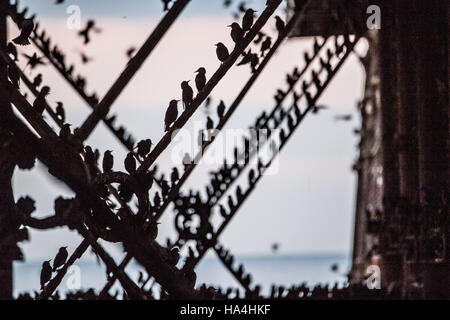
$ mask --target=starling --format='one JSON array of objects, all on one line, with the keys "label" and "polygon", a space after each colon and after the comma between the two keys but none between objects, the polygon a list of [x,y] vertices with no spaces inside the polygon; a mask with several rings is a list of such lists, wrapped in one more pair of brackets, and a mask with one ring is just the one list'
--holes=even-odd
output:
[{"label": "starling", "polygon": [[39,57],[38,58],[37,53],[33,53],[32,57],[26,54],[24,54],[22,55],[28,59],[26,66],[27,68],[28,64],[31,68],[32,69],[39,65],[44,65],[46,64],[42,61],[43,57]]},{"label": "starling", "polygon": [[232,198],[229,194],[228,199],[228,204],[230,211],[232,211],[234,207],[234,203]]},{"label": "starling", "polygon": [[81,52],[80,53],[81,59],[83,64],[86,64],[90,62],[91,60],[92,62],[92,58],[88,57],[85,53]]},{"label": "starling", "polygon": [[71,133],[70,127],[71,125],[66,123],[66,124],[63,125],[60,131],[59,136],[61,139],[66,140],[68,139]]},{"label": "starling", "polygon": [[17,61],[18,59],[18,55],[17,50],[13,43],[9,42],[7,45],[7,50],[8,54],[12,55],[14,59],[14,61]]},{"label": "starling", "polygon": [[251,28],[253,24],[254,18],[254,14],[256,11],[250,8],[248,9],[247,9],[243,17],[242,22],[242,29],[245,31],[249,31]]},{"label": "starling", "polygon": [[33,106],[37,113],[42,114],[45,109],[46,105],[45,97],[48,95],[50,90],[48,86],[44,86],[41,90],[33,103]]},{"label": "starling", "polygon": [[200,92],[201,92],[205,86],[206,84],[206,70],[203,66],[196,71],[196,73],[198,73],[195,79],[196,87],[199,93]]},{"label": "starling", "polygon": [[112,170],[114,161],[113,155],[111,150],[106,150],[108,151],[105,151],[102,164],[103,172],[108,172]]},{"label": "starling", "polygon": [[218,58],[222,63],[227,60],[229,56],[229,52],[225,45],[222,43],[220,42],[216,44],[216,53]]},{"label": "starling", "polygon": [[171,100],[171,101],[165,115],[165,129],[166,133],[168,131],[170,126],[175,122],[178,116],[178,104],[179,100]]},{"label": "starling", "polygon": [[276,22],[276,28],[278,32],[279,36],[281,36],[281,35],[284,31],[285,27],[285,23],[284,22],[279,16],[275,16]]},{"label": "starling", "polygon": [[233,41],[234,41],[236,45],[239,45],[243,39],[244,35],[244,31],[243,30],[239,24],[235,22],[231,23],[233,24],[227,26],[232,28],[231,33],[231,37]]},{"label": "starling", "polygon": [[83,38],[84,38],[84,44],[88,44],[90,41],[89,33],[92,29],[93,30],[96,32],[100,32],[101,31],[97,28],[95,28],[95,21],[93,20],[88,20],[87,24],[85,28],[85,29],[79,31],[78,35]]},{"label": "starling", "polygon": [[259,58],[257,54],[252,54],[251,59],[251,63],[252,71],[255,72],[256,70],[257,65],[258,67],[259,62]]},{"label": "starling", "polygon": [[57,102],[56,113],[57,117],[63,122],[65,122],[65,111],[63,107],[63,103],[61,102]]},{"label": "starling", "polygon": [[161,0],[163,4],[164,7],[163,8],[164,11],[168,11],[169,9],[169,5],[172,0]]},{"label": "starling", "polygon": [[224,100],[221,100],[217,108],[217,112],[219,119],[222,119],[224,115],[225,111],[225,105],[223,101]]},{"label": "starling", "polygon": [[179,173],[177,168],[175,167],[174,167],[171,174],[171,180],[173,186],[179,179]]},{"label": "starling", "polygon": [[226,211],[224,207],[222,207],[224,206],[220,204],[219,206],[220,210],[219,209],[220,214],[223,218],[227,218],[228,216]]},{"label": "starling", "polygon": [[61,4],[65,1],[63,0],[56,0],[55,3],[56,4]]},{"label": "starling", "polygon": [[185,109],[188,109],[190,106],[193,100],[193,89],[190,87],[189,82],[191,81],[184,81],[181,83],[182,93],[182,99],[184,106]]},{"label": "starling", "polygon": [[242,55],[243,56],[240,62],[237,63],[237,66],[241,66],[247,64],[251,62],[251,58],[252,52],[250,48],[248,51],[249,52],[243,52]]},{"label": "starling", "polygon": [[19,89],[20,75],[20,74],[17,67],[14,62],[10,61],[10,63],[8,63],[8,77],[13,85],[16,89]]},{"label": "starling", "polygon": [[33,85],[36,89],[37,88],[41,85],[42,81],[42,75],[40,72],[33,80]]},{"label": "starling", "polygon": [[47,261],[43,261],[45,262],[42,264],[41,274],[40,275],[40,280],[41,290],[43,290],[45,284],[49,281],[50,281],[52,274],[52,268],[50,264],[51,259]]},{"label": "starling", "polygon": [[134,173],[136,170],[136,161],[134,157],[133,152],[129,152],[126,157],[124,163],[126,171],[130,174]]},{"label": "starling", "polygon": [[54,272],[65,263],[68,257],[67,247],[61,247],[58,252],[53,262],[53,272]]},{"label": "starling", "polygon": [[248,177],[249,185],[251,185],[254,183],[255,173],[255,172],[252,168],[249,172]]},{"label": "starling", "polygon": [[130,59],[132,58],[136,49],[135,47],[130,47],[126,52],[126,56]]},{"label": "starling", "polygon": [[137,148],[137,153],[143,158],[149,153],[151,149],[152,143],[151,139],[146,139],[139,142],[138,141]]},{"label": "starling", "polygon": [[262,42],[261,47],[261,57],[263,57],[265,56],[265,52],[271,48],[271,37],[269,36]]},{"label": "starling", "polygon": [[262,41],[265,36],[265,33],[261,31],[259,31],[256,38],[253,42],[256,44],[258,44]]},{"label": "starling", "polygon": [[180,256],[180,252],[179,248],[175,246],[175,247],[172,248],[169,253],[169,264],[173,266],[176,266],[179,260]]},{"label": "starling", "polygon": [[34,24],[33,19],[24,19],[21,24],[20,28],[21,32],[19,36],[12,40],[15,44],[24,46],[25,45],[29,45],[30,43],[29,38],[34,29]]},{"label": "starling", "polygon": [[155,207],[159,207],[161,203],[161,199],[159,194],[160,193],[156,192],[153,200],[153,203]]},{"label": "starling", "polygon": [[207,120],[206,126],[207,130],[210,130],[214,128],[214,124],[212,119],[211,119],[208,115]]}]

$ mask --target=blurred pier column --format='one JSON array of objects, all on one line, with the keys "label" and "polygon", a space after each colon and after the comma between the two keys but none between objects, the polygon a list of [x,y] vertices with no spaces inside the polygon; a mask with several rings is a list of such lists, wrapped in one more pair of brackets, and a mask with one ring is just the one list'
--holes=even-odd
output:
[{"label": "blurred pier column", "polygon": [[[1,241],[7,236],[4,231],[8,229],[9,222],[14,204],[11,182],[14,169],[14,164],[8,158],[8,153],[2,150],[9,137],[9,133],[3,130],[0,122],[0,300],[12,299],[13,287],[12,258],[10,253],[8,241]],[[2,52],[6,47],[7,38],[6,7],[8,4],[9,0],[0,0],[0,45]],[[0,117],[5,119],[10,111],[10,105],[8,100],[0,96]],[[7,80],[7,69],[5,63],[0,63],[0,75],[1,81]]]}]

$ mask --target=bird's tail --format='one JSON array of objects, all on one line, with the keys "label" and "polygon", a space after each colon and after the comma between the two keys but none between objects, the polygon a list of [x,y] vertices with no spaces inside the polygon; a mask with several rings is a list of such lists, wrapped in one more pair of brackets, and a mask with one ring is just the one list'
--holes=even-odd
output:
[{"label": "bird's tail", "polygon": [[20,36],[16,37],[16,38],[12,40],[15,44],[23,46],[29,45],[30,43],[28,39],[29,38],[25,38],[23,37]]}]

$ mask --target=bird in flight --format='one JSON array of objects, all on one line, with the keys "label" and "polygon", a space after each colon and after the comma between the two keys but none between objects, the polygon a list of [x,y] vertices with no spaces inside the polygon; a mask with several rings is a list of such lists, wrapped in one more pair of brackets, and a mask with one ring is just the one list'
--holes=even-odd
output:
[{"label": "bird in flight", "polygon": [[89,20],[88,21],[86,27],[82,30],[79,31],[78,35],[83,38],[84,38],[84,44],[88,44],[90,41],[90,37],[89,35],[91,30],[97,33],[101,33],[101,29],[95,27],[95,21],[91,19]]}]

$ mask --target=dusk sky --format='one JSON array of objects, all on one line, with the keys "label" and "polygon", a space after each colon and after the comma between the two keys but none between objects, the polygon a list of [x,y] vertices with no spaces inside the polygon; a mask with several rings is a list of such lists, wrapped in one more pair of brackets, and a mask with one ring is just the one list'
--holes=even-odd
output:
[{"label": "dusk sky", "polygon": [[[219,240],[235,254],[269,254],[272,242],[280,242],[280,254],[309,253],[351,253],[356,175],[350,168],[356,158],[358,137],[352,131],[360,125],[356,105],[362,95],[364,74],[356,55],[352,54],[318,103],[329,106],[328,110],[315,115],[310,114],[281,153],[279,173],[263,177],[256,189],[240,210]],[[231,48],[228,24],[232,23],[232,10],[223,8],[221,0],[193,0],[175,23],[113,106],[110,114],[117,114],[117,123],[125,126],[137,140],[150,137],[155,143],[162,137],[165,111],[171,99],[179,99],[181,95],[180,82],[195,78],[194,71],[202,66],[206,68],[208,78],[219,67],[214,44],[221,41]],[[161,1],[154,0],[112,1],[69,1],[57,7],[52,0],[28,0],[21,3],[30,6],[29,12],[36,12],[41,25],[67,55],[66,60],[76,64],[75,70],[87,78],[87,92],[97,91],[101,98],[127,64],[125,52],[130,46],[139,46],[144,42],[162,16]],[[303,51],[311,48],[311,38],[287,40],[279,49],[228,124],[226,129],[247,128],[262,110],[270,110],[274,105],[273,96],[277,88],[285,88],[285,74],[296,66],[303,67]],[[28,194],[36,200],[36,218],[53,214],[53,201],[61,192],[62,185],[48,174],[45,167],[39,163],[31,173],[16,171],[14,178],[15,198]],[[48,101],[54,105],[56,101],[64,101],[68,122],[77,127],[91,111],[63,79],[52,67],[39,67],[26,73],[32,76],[42,72],[45,84],[53,88]],[[33,242],[22,244],[27,260],[43,259],[54,255],[60,246],[68,244],[70,253],[82,239],[74,232],[60,229],[55,231],[31,232]],[[212,93],[211,113],[215,116],[215,107],[222,98],[228,107],[250,76],[249,68],[234,66]],[[74,3],[80,6],[83,26],[88,19],[94,19],[102,32],[92,36],[92,42],[84,46],[76,31],[66,28],[66,8]],[[121,169],[126,152],[102,123],[86,142],[101,151],[114,150],[116,169]],[[187,192],[189,187],[205,189],[208,171],[216,167],[201,165],[196,170],[182,190]],[[173,212],[167,209],[157,240],[164,241],[167,236],[173,237],[172,224]],[[169,147],[158,162],[160,168],[170,175],[171,152]],[[205,109],[202,105],[187,125],[192,129],[195,121],[205,121]],[[342,114],[353,114],[351,122],[335,122],[334,117]],[[249,4],[261,12],[266,0],[253,0]],[[80,50],[94,59],[85,66],[81,64]],[[271,19],[265,31],[273,33],[275,19]],[[18,31],[11,23],[10,36],[15,36]],[[21,52],[33,52],[34,46],[29,46]],[[289,96],[286,100],[285,108],[292,100]],[[73,195],[67,188],[65,196]]]}]

